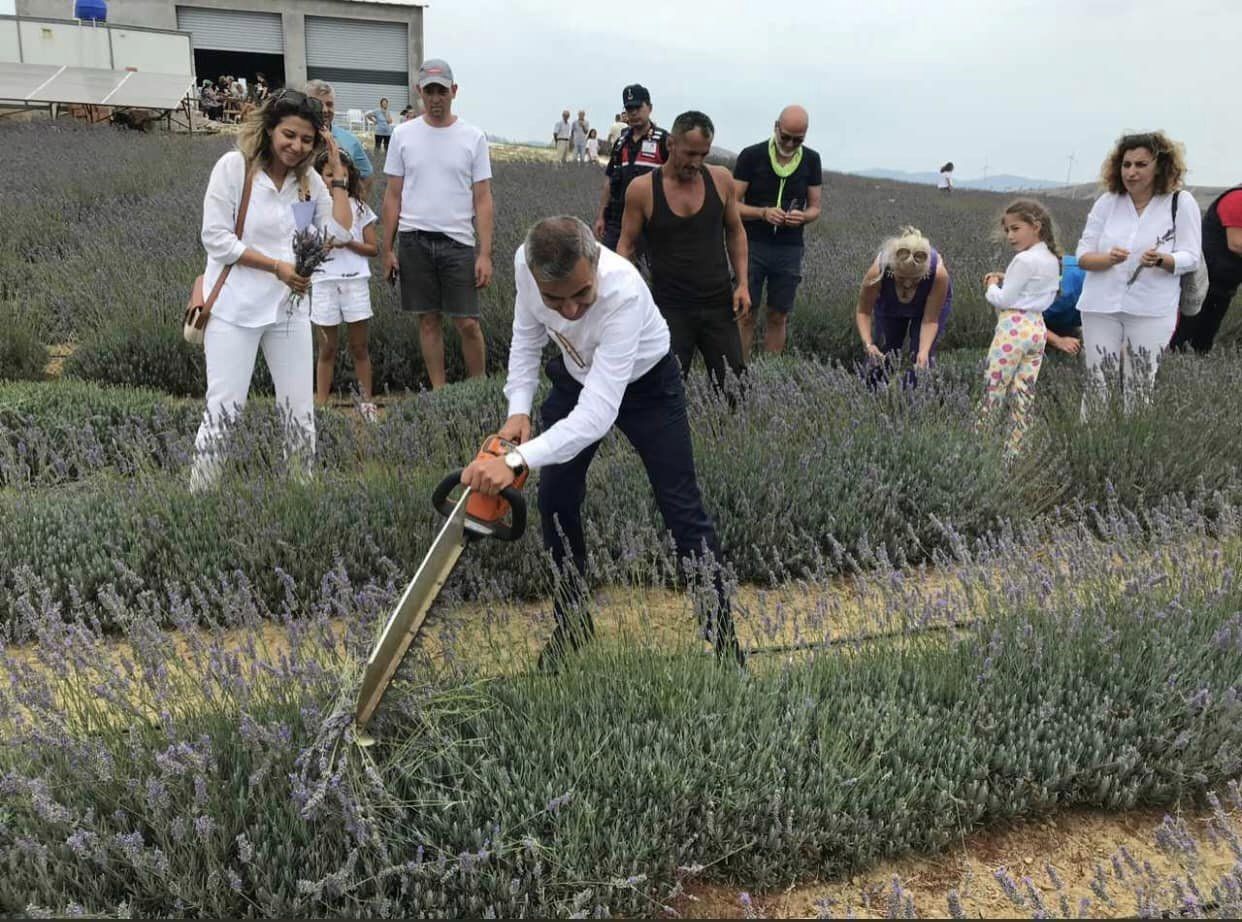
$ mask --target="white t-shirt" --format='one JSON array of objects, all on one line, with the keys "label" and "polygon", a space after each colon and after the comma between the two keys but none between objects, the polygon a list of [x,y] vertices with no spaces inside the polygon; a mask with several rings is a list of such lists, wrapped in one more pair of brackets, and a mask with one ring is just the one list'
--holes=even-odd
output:
[{"label": "white t-shirt", "polygon": [[586,142],[586,148],[589,156],[597,159],[599,154],[599,141],[598,137],[589,137]]},{"label": "white t-shirt", "polygon": [[473,185],[492,178],[489,150],[485,134],[479,129],[459,119],[445,127],[430,126],[421,116],[397,126],[393,132],[385,166],[385,174],[403,179],[399,231],[419,230],[440,232],[467,246],[475,246]]},{"label": "white t-shirt", "polygon": [[656,306],[646,282],[631,262],[600,246],[596,300],[579,319],[571,321],[546,306],[525,260],[524,247],[519,247],[514,259],[516,294],[508,376],[504,391],[509,402],[509,414],[529,414],[539,383],[539,371],[543,349],[549,338],[557,341],[568,373],[584,386],[571,413],[520,449],[531,470],[568,461],[603,437],[615,422],[626,388],[649,371],[669,353],[670,337],[667,324]]},{"label": "white t-shirt", "polygon": [[[312,276],[312,282],[347,279],[367,279],[371,277],[370,261],[367,257],[345,248],[333,248],[330,256],[321,265]],[[349,201],[353,217],[352,230],[352,240],[356,243],[363,243],[365,228],[379,219],[370,206],[351,197]]]}]

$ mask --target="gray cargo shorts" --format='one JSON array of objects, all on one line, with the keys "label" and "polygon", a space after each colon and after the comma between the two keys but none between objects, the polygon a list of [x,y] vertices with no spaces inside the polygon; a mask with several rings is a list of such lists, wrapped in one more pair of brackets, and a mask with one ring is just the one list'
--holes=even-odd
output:
[{"label": "gray cargo shorts", "polygon": [[456,318],[478,318],[480,313],[474,273],[476,248],[461,243],[439,232],[415,230],[399,232],[398,259],[400,279],[400,303],[402,309],[418,314],[439,313]]}]

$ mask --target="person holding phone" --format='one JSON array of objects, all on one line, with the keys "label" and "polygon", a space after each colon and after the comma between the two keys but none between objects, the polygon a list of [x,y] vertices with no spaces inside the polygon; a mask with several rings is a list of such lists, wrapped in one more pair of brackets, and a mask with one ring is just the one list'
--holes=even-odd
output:
[{"label": "person holding phone", "polygon": [[[782,353],[787,341],[787,324],[801,279],[804,250],[804,227],[821,217],[822,167],[820,154],[805,145],[810,116],[803,107],[792,104],[781,111],[770,139],[748,147],[739,154],[734,169],[734,182],[742,219],[747,233],[749,290],[756,309],[762,304],[766,286],[767,306],[764,348],[767,353]],[[752,347],[757,310],[753,310],[739,318],[743,359],[749,356]]]}]

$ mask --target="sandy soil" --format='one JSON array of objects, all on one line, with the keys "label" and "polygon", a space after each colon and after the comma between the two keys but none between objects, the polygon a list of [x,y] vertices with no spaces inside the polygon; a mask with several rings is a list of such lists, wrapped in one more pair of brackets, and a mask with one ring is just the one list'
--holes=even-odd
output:
[{"label": "sandy soil", "polygon": [[[1204,893],[1237,867],[1235,858],[1224,841],[1211,842],[1206,830],[1207,812],[1199,811],[1182,815],[1200,843],[1197,861],[1170,857],[1156,847],[1154,833],[1166,814],[1159,810],[1140,810],[1117,814],[1071,810],[1048,819],[1020,822],[968,836],[953,850],[933,856],[913,856],[879,864],[866,873],[844,880],[803,883],[772,893],[750,893],[752,917],[781,918],[842,917],[852,911],[855,918],[882,918],[887,916],[894,877],[912,898],[919,918],[946,918],[948,892],[957,890],[967,918],[1031,918],[1035,910],[1022,878],[1029,877],[1053,917],[1060,917],[1060,897],[1063,892],[1075,914],[1082,899],[1089,899],[1091,918],[1133,917],[1139,911],[1132,884],[1142,880],[1151,890],[1162,895],[1158,905],[1176,910],[1179,902],[1169,881],[1192,874]],[[747,918],[741,895],[747,889],[741,881],[737,887],[687,885],[687,895],[675,902],[673,909],[686,918]],[[1124,847],[1139,866],[1148,861],[1156,877],[1136,876],[1120,861],[1129,882],[1117,882],[1112,861]],[[1024,906],[1019,907],[1006,896],[994,875],[1002,867],[1017,882],[1024,895]],[[1104,868],[1111,903],[1103,903],[1090,887],[1097,863]],[[1048,868],[1053,868],[1064,886],[1059,892],[1052,882]]]}]

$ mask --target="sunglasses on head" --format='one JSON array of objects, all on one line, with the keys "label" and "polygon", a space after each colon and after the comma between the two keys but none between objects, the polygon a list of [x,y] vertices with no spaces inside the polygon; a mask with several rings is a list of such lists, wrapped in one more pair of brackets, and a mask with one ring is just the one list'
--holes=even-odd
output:
[{"label": "sunglasses on head", "polygon": [[304,107],[322,119],[324,112],[323,104],[321,100],[294,89],[284,88],[272,97],[273,104],[286,103],[295,106]]}]

